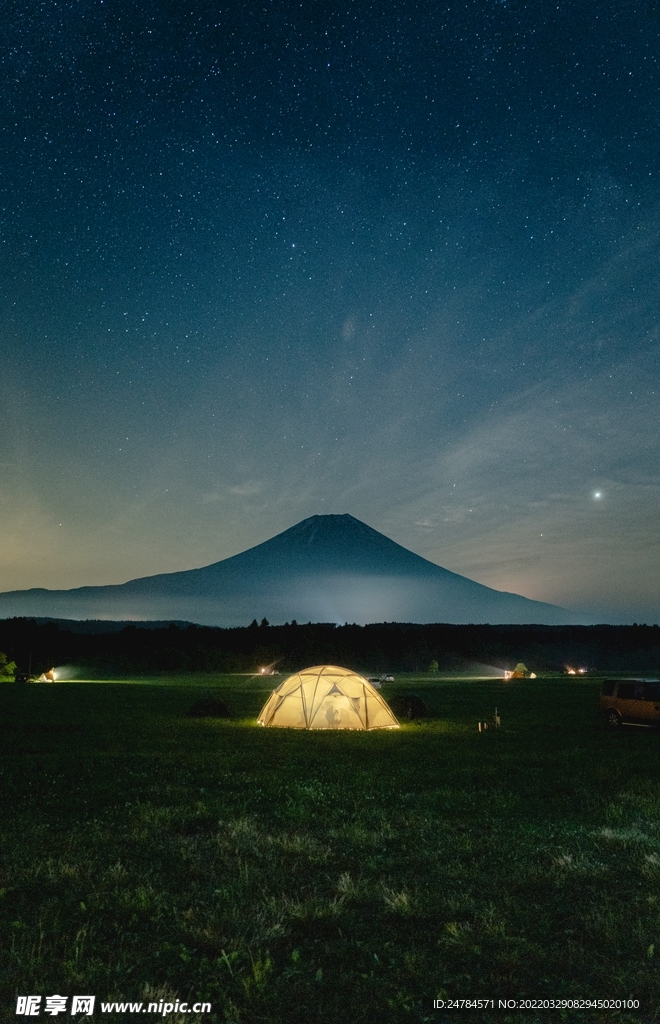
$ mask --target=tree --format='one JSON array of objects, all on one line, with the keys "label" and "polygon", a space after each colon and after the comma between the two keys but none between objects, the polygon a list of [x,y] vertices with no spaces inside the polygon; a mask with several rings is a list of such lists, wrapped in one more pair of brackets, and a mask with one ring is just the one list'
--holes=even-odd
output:
[{"label": "tree", "polygon": [[437,673],[439,668],[439,664],[438,664],[437,660],[432,660],[429,665],[427,670],[431,673]]},{"label": "tree", "polygon": [[17,667],[15,661],[9,661],[7,655],[0,651],[0,678],[6,678],[13,677]]}]

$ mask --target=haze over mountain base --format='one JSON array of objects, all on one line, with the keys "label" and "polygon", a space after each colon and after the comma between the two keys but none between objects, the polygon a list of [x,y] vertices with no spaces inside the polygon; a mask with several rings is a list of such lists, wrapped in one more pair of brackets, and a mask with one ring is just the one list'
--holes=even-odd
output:
[{"label": "haze over mountain base", "polygon": [[280,624],[291,620],[319,622],[516,623],[563,624],[589,621],[584,617],[560,607],[497,591],[451,572],[411,552],[348,514],[313,516],[269,540],[246,551],[203,568],[137,579],[120,585],[87,587],[61,591],[34,589],[0,594],[0,617],[37,616],[77,619],[143,620],[185,620],[211,626],[242,626],[257,618]]}]

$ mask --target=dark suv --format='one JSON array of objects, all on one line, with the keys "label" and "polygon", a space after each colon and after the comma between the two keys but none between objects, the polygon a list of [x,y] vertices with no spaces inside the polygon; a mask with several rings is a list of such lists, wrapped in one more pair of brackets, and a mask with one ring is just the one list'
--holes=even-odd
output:
[{"label": "dark suv", "polygon": [[599,705],[608,725],[613,728],[626,724],[644,727],[660,727],[660,679],[625,679],[617,680],[605,679],[602,684]]}]

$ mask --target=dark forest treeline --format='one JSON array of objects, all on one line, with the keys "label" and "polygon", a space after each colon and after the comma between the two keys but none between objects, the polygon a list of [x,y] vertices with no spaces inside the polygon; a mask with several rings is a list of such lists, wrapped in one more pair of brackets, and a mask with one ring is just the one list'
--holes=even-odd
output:
[{"label": "dark forest treeline", "polygon": [[281,671],[292,671],[311,664],[335,663],[371,674],[398,671],[426,671],[432,661],[437,661],[440,672],[458,672],[481,666],[509,669],[522,660],[532,671],[560,672],[568,665],[593,669],[599,672],[629,672],[657,674],[660,669],[660,628],[656,626],[588,626],[409,624],[386,623],[363,626],[322,624],[271,626],[265,623],[242,628],[223,629],[181,624],[154,626],[98,624],[79,624],[17,618],[0,621],[0,647],[22,670],[38,674],[52,666],[71,665],[79,672],[103,676],[202,671],[227,672],[257,671],[261,666],[274,665]]}]

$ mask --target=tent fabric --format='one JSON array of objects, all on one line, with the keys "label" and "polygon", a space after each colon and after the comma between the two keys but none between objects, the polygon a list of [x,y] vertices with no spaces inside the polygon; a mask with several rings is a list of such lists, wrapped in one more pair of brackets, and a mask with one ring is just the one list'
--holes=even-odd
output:
[{"label": "tent fabric", "polygon": [[366,730],[399,728],[399,724],[384,699],[365,678],[347,669],[331,665],[309,667],[289,677],[271,693],[257,720],[262,726],[316,730],[341,729]]}]

